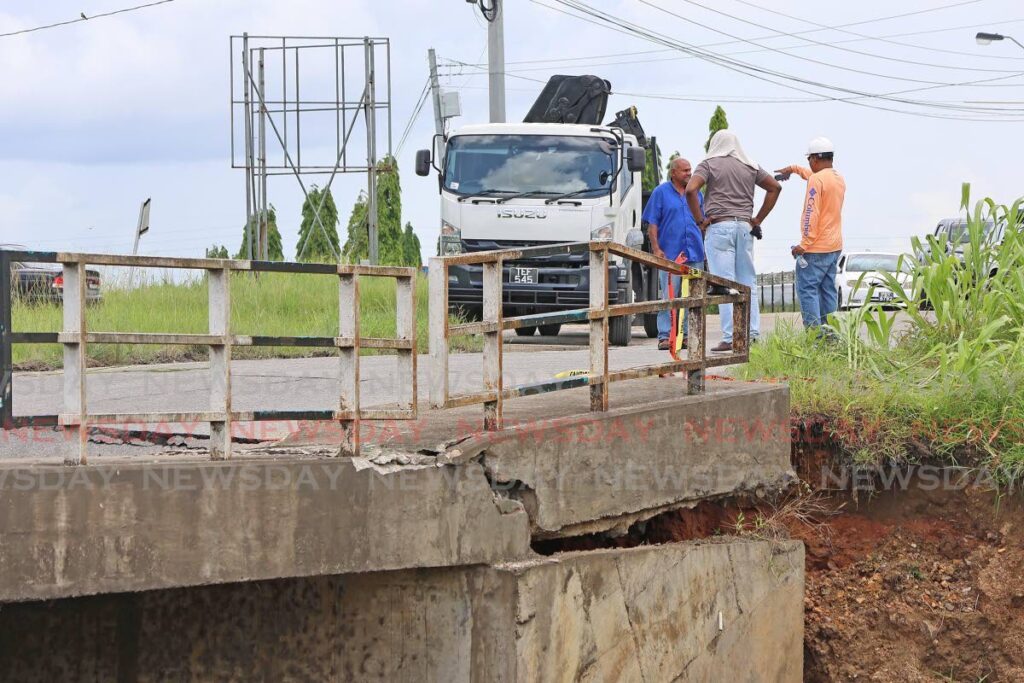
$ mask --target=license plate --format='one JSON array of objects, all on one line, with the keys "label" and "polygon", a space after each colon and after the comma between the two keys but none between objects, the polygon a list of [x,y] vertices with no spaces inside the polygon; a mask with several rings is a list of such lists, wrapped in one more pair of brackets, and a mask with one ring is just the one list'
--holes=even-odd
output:
[{"label": "license plate", "polygon": [[884,302],[889,302],[893,300],[894,296],[892,292],[886,291],[876,292],[876,297],[879,301]]},{"label": "license plate", "polygon": [[512,284],[528,284],[533,285],[538,283],[538,268],[529,268],[513,267],[510,271],[509,282]]}]

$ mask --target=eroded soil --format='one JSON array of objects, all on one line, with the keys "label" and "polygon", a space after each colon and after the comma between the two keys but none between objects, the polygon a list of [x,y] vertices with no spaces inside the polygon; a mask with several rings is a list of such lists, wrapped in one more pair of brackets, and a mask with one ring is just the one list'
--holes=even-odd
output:
[{"label": "eroded soil", "polygon": [[908,683],[939,681],[1005,682],[1024,681],[1024,493],[1000,495],[975,487],[948,490],[912,478],[904,488],[856,497],[850,493],[808,494],[806,490],[797,503],[768,505],[761,501],[704,501],[692,509],[669,511],[632,527],[626,535],[613,538],[597,535],[537,542],[534,549],[543,553],[661,543],[737,533],[771,538],[790,537],[806,541],[805,646],[805,680],[816,683],[827,681],[898,681]]}]

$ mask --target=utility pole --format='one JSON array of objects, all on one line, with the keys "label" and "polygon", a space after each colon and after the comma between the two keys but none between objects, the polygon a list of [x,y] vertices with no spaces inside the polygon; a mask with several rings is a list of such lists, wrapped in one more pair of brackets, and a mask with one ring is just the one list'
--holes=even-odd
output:
[{"label": "utility pole", "polygon": [[492,10],[488,25],[488,59],[490,118],[490,123],[502,123],[506,122],[505,113],[505,65],[503,28],[504,0],[490,0],[492,4]]},{"label": "utility pole", "polygon": [[441,108],[440,90],[437,69],[435,48],[428,49],[428,58],[430,73],[430,83],[435,123],[435,130],[437,134],[443,135],[444,131],[444,126]]}]

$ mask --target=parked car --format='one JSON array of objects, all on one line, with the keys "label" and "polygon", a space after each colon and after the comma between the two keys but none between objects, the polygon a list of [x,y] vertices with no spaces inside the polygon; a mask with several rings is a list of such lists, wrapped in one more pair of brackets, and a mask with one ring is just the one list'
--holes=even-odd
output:
[{"label": "parked car", "polygon": [[894,274],[899,282],[905,286],[910,282],[910,264],[905,264],[900,269],[900,254],[863,251],[842,254],[838,263],[836,282],[838,294],[838,308],[843,309],[866,305],[868,292],[872,291],[870,303],[891,304],[895,298],[891,289],[885,285],[882,273]]},{"label": "parked car", "polygon": [[[64,281],[63,268],[60,264],[25,262],[12,262],[12,290],[16,295],[33,302],[50,303],[58,303],[62,301]],[[99,271],[86,269],[86,303],[95,303],[101,300],[101,276]],[[25,247],[18,245],[0,245],[0,249],[25,251]]]},{"label": "parked car", "polygon": [[[965,247],[970,241],[967,221],[962,218],[950,218],[940,220],[933,233],[936,239],[941,241],[945,237],[947,253],[955,254],[962,262]],[[985,241],[998,244],[1002,241],[1006,227],[1002,222],[997,226],[994,221],[990,220],[984,224],[983,233]]]}]

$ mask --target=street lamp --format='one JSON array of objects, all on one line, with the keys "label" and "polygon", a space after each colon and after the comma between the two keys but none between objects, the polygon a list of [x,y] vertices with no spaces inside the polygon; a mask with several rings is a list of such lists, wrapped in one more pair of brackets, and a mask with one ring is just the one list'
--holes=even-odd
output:
[{"label": "street lamp", "polygon": [[979,32],[976,35],[976,40],[979,45],[988,45],[995,41],[1009,40],[1015,43],[1023,49],[1024,49],[1024,45],[1011,36],[1006,36],[997,33]]}]

